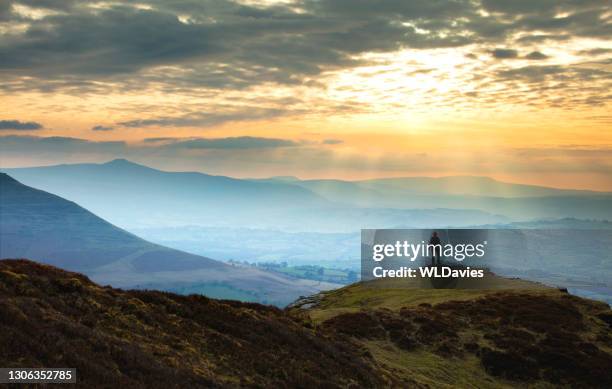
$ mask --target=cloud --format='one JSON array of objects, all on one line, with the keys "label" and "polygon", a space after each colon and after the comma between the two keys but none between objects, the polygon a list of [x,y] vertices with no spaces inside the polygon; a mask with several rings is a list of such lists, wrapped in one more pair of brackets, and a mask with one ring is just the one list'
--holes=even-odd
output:
[{"label": "cloud", "polygon": [[326,139],[324,140],[323,140],[322,144],[327,145],[336,145],[344,143],[344,141],[343,140],[335,139]]},{"label": "cloud", "polygon": [[74,153],[79,154],[85,154],[90,152],[99,153],[123,153],[127,146],[125,142],[121,141],[93,141],[77,138],[56,136],[52,137],[22,136],[10,135],[0,137],[0,151],[6,155],[12,154],[23,155],[29,155],[34,158],[39,154],[65,155]]},{"label": "cloud", "polygon": [[552,34],[532,34],[523,36],[517,39],[517,43],[540,43],[548,41],[565,41],[570,40],[571,36],[567,34],[556,35]]},{"label": "cloud", "polygon": [[513,59],[518,57],[518,51],[513,49],[509,49],[497,48],[493,50],[492,49],[491,54],[492,56],[497,59]]},{"label": "cloud", "polygon": [[[375,5],[365,0],[298,0],[287,2],[212,0],[157,0],[93,2],[82,0],[0,1],[0,90],[6,93],[29,92],[104,95],[111,93],[137,92],[143,98],[151,92],[207,99],[213,104],[202,103],[199,110],[191,110],[189,114],[177,114],[184,99],[180,99],[154,114],[143,114],[114,125],[126,127],[209,127],[225,123],[265,119],[314,111],[319,107],[343,106],[341,94],[325,93],[341,71],[350,72],[361,65],[378,65],[378,56],[391,56],[398,52],[427,51],[426,55],[447,48],[466,48],[478,54],[495,47],[490,53],[496,59],[544,59],[535,44],[546,49],[554,43],[567,51],[577,38],[608,40],[612,33],[608,5],[598,0],[518,0],[514,1],[494,0],[385,0]],[[280,89],[298,101],[299,109],[278,104],[257,113],[263,106],[252,102],[233,105],[232,110],[216,106],[218,100],[242,95],[255,99],[264,95],[271,97]],[[480,61],[480,67],[471,69],[473,84],[460,86],[469,91],[478,87],[477,81],[487,79],[490,85],[507,79],[495,79],[501,63]],[[487,93],[479,93],[471,98],[486,103]],[[456,106],[449,93],[438,100]],[[523,66],[522,61],[504,61],[509,66]],[[431,75],[447,71],[440,65]],[[551,61],[565,57],[556,51]],[[28,6],[29,12],[15,11]],[[416,72],[405,77],[418,77]]]},{"label": "cloud", "polygon": [[578,55],[595,56],[603,55],[612,53],[612,48],[593,48],[595,49],[581,50],[577,52]]},{"label": "cloud", "polygon": [[533,51],[525,56],[526,59],[533,60],[543,60],[549,58],[548,56],[538,51]]},{"label": "cloud", "polygon": [[541,18],[554,17],[559,19],[559,14],[565,12],[574,12],[582,10],[602,9],[600,0],[540,0],[536,1],[526,0],[514,0],[510,1],[504,0],[482,0],[481,4],[486,11],[490,12],[499,13],[514,17],[519,16],[537,16]]},{"label": "cloud", "polygon": [[15,130],[24,131],[39,130],[43,128],[42,124],[35,122],[22,122],[18,120],[0,120],[0,130]]},{"label": "cloud", "polygon": [[225,112],[203,112],[174,117],[162,117],[147,119],[138,119],[120,122],[116,124],[125,127],[134,128],[149,127],[153,126],[160,127],[208,127],[230,122],[235,122],[255,120],[269,119],[289,114],[289,109],[271,108],[241,107],[242,109]]},{"label": "cloud", "polygon": [[551,80],[571,82],[583,82],[599,78],[603,76],[610,76],[608,71],[592,68],[576,66],[546,65],[530,65],[517,68],[501,70],[496,74],[500,79],[511,80],[522,80],[534,83],[541,83],[547,79]]},{"label": "cloud", "polygon": [[110,131],[114,130],[114,127],[109,126],[97,125],[91,128],[92,131]]},{"label": "cloud", "polygon": [[180,141],[176,141],[167,145],[166,148],[175,149],[257,149],[268,148],[291,147],[300,146],[300,143],[293,141],[284,139],[270,138],[244,136],[242,137],[212,138],[202,138]]},{"label": "cloud", "polygon": [[[35,79],[60,82],[56,87],[95,80],[123,82],[132,87],[159,80],[158,75],[147,71],[164,66],[177,66],[187,71],[173,81],[218,88],[239,88],[266,82],[300,84],[308,77],[316,76],[328,68],[352,66],[359,63],[353,56],[372,51],[387,52],[404,47],[428,48],[461,46],[471,43],[454,20],[459,15],[468,15],[473,12],[467,1],[442,2],[438,1],[388,1],[384,7],[373,7],[368,3],[333,1],[302,1],[292,5],[253,6],[225,0],[197,3],[187,0],[173,2],[145,1],[150,7],[145,9],[127,4],[107,3],[105,7],[94,7],[83,1],[62,12],[49,15],[39,20],[29,20],[25,33],[6,36],[0,50],[3,60],[0,69],[16,77],[27,76]],[[421,20],[432,33],[420,35],[414,26],[401,23],[412,21],[419,25]],[[127,75],[139,77],[140,82],[130,83]],[[53,83],[46,83],[45,87],[53,87]]]},{"label": "cloud", "polygon": [[[167,83],[173,86],[183,85],[229,89],[237,89],[271,82],[290,85],[300,85],[330,69],[356,66],[365,60],[357,58],[362,54],[392,52],[404,48],[422,49],[466,46],[475,43],[502,43],[515,32],[555,35],[610,36],[610,26],[601,20],[607,8],[597,1],[502,1],[486,0],[481,3],[465,0],[444,1],[438,0],[387,0],[375,6],[365,0],[299,0],[285,4],[249,4],[244,2],[225,0],[195,2],[191,0],[164,1],[160,0],[143,0],[140,4],[111,2],[98,7],[84,0],[66,2],[42,1],[20,2],[36,9],[54,10],[38,20],[7,12],[4,17],[28,26],[22,33],[4,35],[0,50],[3,59],[0,69],[10,81],[3,88],[19,88],[19,83],[29,83],[46,90],[71,86],[78,88],[100,88],[95,81],[120,83],[125,88],[141,88],[150,83]],[[502,15],[484,17],[481,8]],[[557,17],[557,12],[569,13],[568,17]],[[170,69],[177,72],[168,77]]]},{"label": "cloud", "polygon": [[155,148],[171,150],[217,149],[221,150],[225,149],[229,150],[234,149],[255,149],[276,148],[306,146],[312,143],[305,142],[298,142],[286,139],[244,136],[239,137],[211,138],[187,138],[161,137],[147,138],[142,141],[146,145],[154,145]]},{"label": "cloud", "polygon": [[166,142],[177,141],[181,140],[181,138],[167,137],[154,137],[150,138],[146,138],[142,141],[145,143],[155,143]]}]

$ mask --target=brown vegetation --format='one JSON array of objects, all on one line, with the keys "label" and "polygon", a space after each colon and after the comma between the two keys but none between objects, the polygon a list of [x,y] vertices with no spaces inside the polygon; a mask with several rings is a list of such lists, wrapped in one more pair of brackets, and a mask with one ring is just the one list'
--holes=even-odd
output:
[{"label": "brown vegetation", "polygon": [[563,385],[571,387],[612,387],[612,376],[609,371],[612,366],[612,341],[608,320],[610,309],[605,304],[582,299],[565,294],[554,295],[513,292],[500,292],[473,300],[445,302],[434,306],[425,303],[415,307],[404,307],[399,312],[383,309],[341,314],[323,322],[321,326],[327,330],[349,335],[358,340],[381,339],[387,340],[406,351],[425,350],[446,358],[465,358],[467,354],[476,355],[487,374],[506,380],[528,382],[543,381],[556,385]]},{"label": "brown vegetation", "polygon": [[[367,290],[370,300],[354,299],[348,288],[340,305],[352,300],[362,308],[343,312],[322,298],[321,304],[334,313],[322,321],[311,320],[308,310],[297,308],[285,310],[258,304],[216,300],[197,295],[185,296],[153,291],[128,291],[98,286],[82,275],[23,260],[0,260],[0,367],[77,367],[79,384],[84,387],[378,387],[429,387],[449,384],[486,387],[545,385],[576,387],[612,387],[612,376],[608,373],[612,363],[611,311],[607,305],[579,298],[557,291],[493,291],[461,300],[438,302],[432,292],[432,303],[421,303],[395,308],[380,307],[383,289]],[[365,306],[368,300],[379,305],[373,308]],[[416,293],[405,288],[402,293]]]},{"label": "brown vegetation", "polygon": [[379,386],[383,384],[381,375],[375,372],[375,364],[360,347],[345,339],[337,339],[305,327],[282,310],[268,306],[210,299],[200,296],[185,296],[153,291],[125,291],[96,285],[82,275],[23,260],[0,260],[0,367],[76,367],[79,384],[84,387],[236,387],[316,387]]}]

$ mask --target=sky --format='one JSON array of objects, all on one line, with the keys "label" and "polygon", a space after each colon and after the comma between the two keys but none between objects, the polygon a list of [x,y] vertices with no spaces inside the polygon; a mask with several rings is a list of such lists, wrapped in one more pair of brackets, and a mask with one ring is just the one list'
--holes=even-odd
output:
[{"label": "sky", "polygon": [[581,0],[411,0],[309,0],[297,1],[155,0],[104,2],[77,0],[0,0],[0,166],[9,167],[104,161],[119,157],[166,170],[187,170],[241,177],[296,176],[302,178],[364,179],[373,177],[483,175],[506,181],[550,186],[612,191],[612,9],[610,1]]}]

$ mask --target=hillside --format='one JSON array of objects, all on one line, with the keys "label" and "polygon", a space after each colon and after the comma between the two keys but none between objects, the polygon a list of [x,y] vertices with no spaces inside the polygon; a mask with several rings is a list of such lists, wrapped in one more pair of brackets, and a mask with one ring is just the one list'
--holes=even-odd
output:
[{"label": "hillside", "polygon": [[309,305],[283,310],[257,304],[208,299],[197,295],[185,296],[153,291],[128,291],[98,286],[82,275],[24,260],[2,260],[0,266],[0,365],[5,367],[62,366],[76,367],[80,387],[324,387],[328,388],[363,387],[549,387],[554,386],[608,388],[612,383],[609,371],[612,361],[612,313],[608,306],[522,281],[505,279],[496,290],[417,290],[408,285],[355,285],[307,299]]},{"label": "hillside", "polygon": [[[156,264],[160,270],[196,270],[202,268],[225,268],[224,264],[210,259],[193,255],[151,244],[107,222],[74,203],[57,196],[23,185],[6,174],[0,173],[0,213],[1,217],[0,232],[3,238],[0,243],[0,252],[2,257],[28,257],[47,260],[50,264],[79,271],[85,271],[107,265],[121,258],[131,256],[135,265],[141,270],[145,270],[149,266]],[[163,257],[172,257],[172,261],[160,262]]]},{"label": "hillside", "polygon": [[166,290],[185,289],[215,297],[264,302],[281,305],[285,305],[301,295],[309,294],[334,285],[290,278],[253,269],[233,267],[218,261],[153,244],[114,226],[74,203],[52,194],[23,185],[6,174],[0,173],[0,258],[29,258],[66,269],[85,273],[97,282],[120,287],[152,288]]},{"label": "hillside", "polygon": [[482,388],[541,387],[562,386],[573,387],[608,388],[612,383],[609,368],[612,364],[612,312],[606,304],[583,299],[541,285],[519,280],[499,279],[494,282],[495,289],[434,290],[417,288],[413,281],[399,280],[383,280],[356,284],[298,301],[291,309],[293,314],[312,321],[319,328],[344,336],[366,348],[384,371],[415,387],[477,387]]},{"label": "hillside", "polygon": [[5,260],[0,262],[0,367],[76,367],[79,386],[84,388],[107,387],[141,388],[162,387],[346,387],[352,384],[364,387],[382,386],[384,378],[376,373],[376,365],[364,351],[348,340],[334,338],[305,327],[277,308],[259,305],[209,299],[202,296],[185,296],[153,291],[124,291],[96,285],[82,275],[23,260]]}]

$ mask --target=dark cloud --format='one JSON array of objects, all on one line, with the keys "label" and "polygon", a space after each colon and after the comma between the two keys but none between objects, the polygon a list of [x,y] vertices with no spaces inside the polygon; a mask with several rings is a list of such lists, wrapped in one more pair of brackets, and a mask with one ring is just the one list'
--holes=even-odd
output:
[{"label": "dark cloud", "polygon": [[177,141],[166,146],[167,148],[180,149],[253,149],[268,148],[291,147],[295,147],[300,145],[300,143],[285,139],[269,138],[244,136],[242,137],[213,138],[200,138],[181,141]]},{"label": "dark cloud", "polygon": [[548,56],[538,51],[533,51],[525,56],[526,59],[533,60],[543,60],[549,58]]},{"label": "dark cloud", "polygon": [[492,12],[499,12],[509,14],[530,14],[548,12],[555,9],[558,6],[559,0],[540,0],[536,1],[528,0],[513,0],[509,1],[505,0],[482,0],[482,4],[485,10]]},{"label": "dark cloud", "polygon": [[181,138],[167,137],[155,137],[151,138],[146,138],[142,141],[145,143],[154,143],[165,142],[176,141],[181,140]]},{"label": "dark cloud", "polygon": [[[484,17],[479,14],[479,3],[468,0],[386,0],[376,4],[363,0],[301,0],[287,5],[253,6],[227,0],[177,1],[145,0],[137,2],[150,8],[135,7],[135,2],[109,3],[103,8],[95,8],[87,1],[29,1],[19,2],[32,7],[60,11],[38,20],[26,20],[30,27],[22,34],[5,35],[0,44],[0,69],[5,79],[4,89],[19,89],[24,82],[43,91],[71,87],[78,89],[101,88],[94,81],[111,81],[122,84],[124,88],[138,88],[154,82],[162,82],[177,87],[243,88],[262,83],[301,84],[331,68],[353,66],[360,63],[356,56],[368,52],[389,52],[402,48],[420,49],[461,46],[485,42],[502,42],[513,32],[554,30],[555,35],[605,36],[609,32],[609,23],[601,23],[606,7],[589,0],[583,12],[576,1],[503,1],[485,0],[482,5],[486,10],[514,16]],[[169,75],[162,70],[151,72],[155,68],[165,66],[179,67],[185,71]],[[3,2],[5,17],[23,21],[23,17],[10,13],[9,2]],[[562,18],[556,17],[554,10],[570,11],[570,15]]]},{"label": "dark cloud", "polygon": [[39,8],[48,10],[59,11],[68,11],[80,3],[78,0],[20,0],[16,3],[34,8]]},{"label": "dark cloud", "polygon": [[596,49],[581,50],[576,53],[580,55],[595,56],[603,55],[612,53],[612,49],[608,48],[594,48]]},{"label": "dark cloud", "polygon": [[23,131],[38,130],[42,129],[44,127],[40,124],[35,122],[22,122],[18,120],[0,120],[0,130],[19,130]]},{"label": "dark cloud", "polygon": [[323,140],[322,144],[329,145],[335,145],[344,143],[344,141],[343,140],[335,139],[326,139],[324,140]]},{"label": "dark cloud", "polygon": [[[536,107],[554,107],[568,109],[576,108],[580,106],[587,107],[604,106],[612,100],[612,96],[609,92],[611,83],[601,82],[601,80],[610,80],[611,75],[604,64],[600,65],[596,63],[580,63],[573,65],[532,65],[515,68],[507,68],[496,72],[496,79],[507,86],[503,93],[505,98],[515,104],[524,104]],[[514,93],[519,86],[527,89],[530,93]]]},{"label": "dark cloud", "polygon": [[497,48],[493,50],[492,49],[491,54],[492,56],[497,59],[513,59],[518,57],[518,51],[513,49],[509,49]]},{"label": "dark cloud", "polygon": [[238,111],[224,112],[196,113],[178,117],[162,117],[150,119],[138,119],[116,123],[120,126],[134,128],[157,126],[162,127],[172,126],[173,127],[206,127],[213,126],[229,122],[233,122],[268,119],[288,114],[289,113],[287,109],[250,108],[246,107]]},{"label": "dark cloud", "polygon": [[218,138],[177,138],[169,137],[147,138],[142,141],[146,144],[151,144],[162,149],[172,150],[187,149],[255,149],[275,148],[284,147],[295,147],[307,144],[304,142],[296,142],[288,139],[268,138],[245,136],[238,137]]},{"label": "dark cloud", "polygon": [[482,5],[484,9],[490,12],[496,12],[514,16],[519,15],[533,15],[535,14],[543,16],[555,16],[561,12],[568,12],[592,8],[603,8],[601,0],[540,0],[536,1],[528,0],[514,0],[510,1],[504,0],[482,0]]},{"label": "dark cloud", "polygon": [[[371,51],[386,52],[405,47],[450,47],[472,43],[452,24],[455,17],[472,12],[467,1],[387,1],[385,5],[373,7],[367,2],[360,3],[337,1],[297,3],[301,13],[288,6],[252,7],[224,0],[196,2],[185,0],[173,2],[144,1],[153,9],[140,9],[124,4],[109,3],[106,9],[93,9],[83,2],[66,12],[51,15],[39,20],[29,20],[30,26],[24,34],[14,34],[0,44],[1,68],[7,75],[36,77],[41,82],[58,80],[69,85],[84,80],[111,80],[127,82],[127,75],[138,75],[140,81],[130,86],[142,85],[144,81],[157,81],[157,76],[142,73],[157,66],[179,66],[189,71],[186,82],[220,88],[236,88],[264,82],[299,83],[306,77],[319,75],[325,68],[356,65],[353,55]],[[402,23],[410,21],[435,31],[420,35],[413,26]],[[55,2],[47,2],[46,6],[54,8],[58,6]],[[435,17],[441,20],[423,20]]]},{"label": "dark cloud", "polygon": [[92,131],[110,131],[114,130],[114,127],[109,126],[97,125],[91,128]]},{"label": "dark cloud", "polygon": [[604,70],[576,67],[556,65],[544,65],[542,66],[534,65],[527,66],[513,69],[500,70],[497,74],[500,79],[509,80],[522,80],[534,83],[539,83],[547,79],[553,79],[557,81],[575,81],[582,82],[604,77],[609,77],[609,73]]},{"label": "dark cloud", "polygon": [[[151,138],[139,143],[129,143],[122,141],[96,141],[67,137],[45,137],[8,135],[0,137],[0,153],[3,157],[3,164],[9,164],[28,159],[28,163],[49,164],[66,162],[101,161],[118,158],[127,158],[145,161],[157,158],[168,163],[181,163],[181,161],[197,161],[201,163],[212,161],[219,167],[230,167],[243,157],[248,159],[244,167],[248,169],[253,163],[265,163],[265,159],[287,151],[289,156],[302,153],[315,156],[325,147],[287,139],[254,137],[198,138]],[[282,167],[282,158],[274,162]]]},{"label": "dark cloud", "polygon": [[117,153],[124,152],[126,147],[126,143],[122,141],[112,141],[100,142],[68,137],[47,137],[25,136],[4,136],[0,137],[0,151],[7,153],[29,155],[33,157],[40,153],[45,154],[52,153],[68,154],[75,153],[102,152]]},{"label": "dark cloud", "polygon": [[14,17],[12,10],[12,6],[10,2],[6,1],[0,1],[0,22],[9,20]]},{"label": "dark cloud", "polygon": [[[66,94],[123,92],[155,87],[164,93],[215,94],[272,84],[325,88],[325,76],[331,71],[369,63],[364,53],[390,53],[400,49],[427,49],[476,45],[475,52],[482,52],[482,48],[498,48],[489,53],[496,59],[526,58],[535,60],[546,59],[532,45],[537,43],[545,49],[551,44],[579,37],[610,39],[612,28],[609,5],[599,0],[410,0],[383,0],[375,3],[365,0],[297,0],[287,4],[266,5],[227,0],[145,0],[104,3],[95,7],[86,0],[19,0],[19,4],[45,11],[48,15],[37,20],[16,12],[12,5],[16,1],[0,0],[0,31],[11,31],[0,35],[0,90],[9,91],[39,90],[46,93],[60,90]],[[293,107],[278,105],[273,110],[251,105],[236,112],[206,106],[205,112],[191,113],[179,117],[163,114],[146,116],[116,124],[125,127],[170,126],[212,126],[228,122],[266,119],[297,113]],[[506,74],[483,68],[476,78],[502,77],[489,82],[508,81]],[[536,79],[525,74],[546,72],[546,70],[518,70],[518,79]],[[606,74],[577,72],[573,75],[592,77]]]},{"label": "dark cloud", "polygon": [[534,34],[530,35],[526,35],[516,40],[519,43],[540,43],[548,41],[565,41],[571,38],[571,36],[566,34],[557,35],[543,34]]}]

